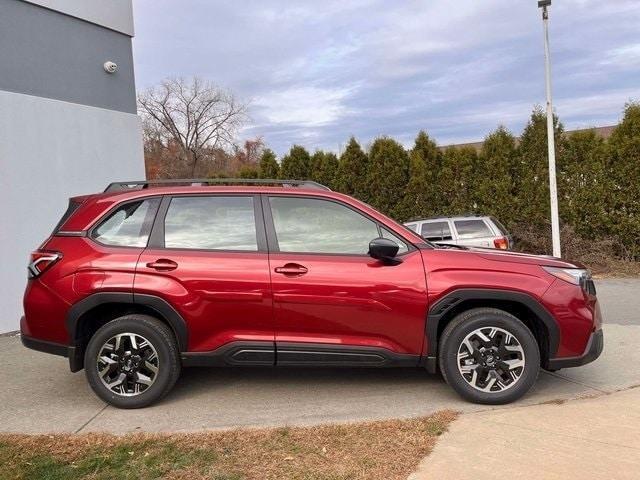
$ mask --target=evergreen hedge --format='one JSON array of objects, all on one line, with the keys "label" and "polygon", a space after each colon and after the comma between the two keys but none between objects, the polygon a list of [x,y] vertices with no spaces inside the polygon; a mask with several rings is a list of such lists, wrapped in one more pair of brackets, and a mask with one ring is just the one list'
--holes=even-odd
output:
[{"label": "evergreen hedge", "polygon": [[[386,137],[377,138],[365,152],[353,136],[338,160],[333,154],[318,151],[312,156],[302,147],[297,145],[283,158],[278,172],[272,152],[266,151],[260,166],[268,172],[260,172],[261,176],[268,177],[278,174],[283,178],[315,180],[365,201],[400,221],[430,216],[475,213],[494,215],[511,230],[526,226],[527,231],[540,231],[540,245],[547,245],[546,237],[549,230],[549,204],[546,117],[542,110],[535,108],[519,140],[502,126],[487,136],[480,151],[469,147],[440,150],[426,132],[419,133],[412,148],[408,151],[393,139]],[[563,227],[595,245],[608,241],[617,256],[629,260],[640,260],[640,104],[632,103],[625,106],[623,119],[608,140],[601,139],[594,131],[582,131],[566,135],[559,119],[555,119],[557,164],[560,216]]]}]

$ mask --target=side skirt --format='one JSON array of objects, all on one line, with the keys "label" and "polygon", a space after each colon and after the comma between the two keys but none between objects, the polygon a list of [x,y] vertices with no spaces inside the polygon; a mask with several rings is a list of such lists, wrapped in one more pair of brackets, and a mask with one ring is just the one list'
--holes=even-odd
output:
[{"label": "side skirt", "polygon": [[357,367],[416,367],[420,365],[420,355],[398,354],[384,348],[287,342],[275,344],[263,342],[233,342],[210,352],[182,352],[181,357],[184,366],[274,366]]},{"label": "side skirt", "polygon": [[239,366],[243,365],[254,366],[275,366],[275,348],[273,343],[261,342],[232,342],[210,352],[182,352],[181,357],[183,366],[201,366],[208,367],[231,366]]}]

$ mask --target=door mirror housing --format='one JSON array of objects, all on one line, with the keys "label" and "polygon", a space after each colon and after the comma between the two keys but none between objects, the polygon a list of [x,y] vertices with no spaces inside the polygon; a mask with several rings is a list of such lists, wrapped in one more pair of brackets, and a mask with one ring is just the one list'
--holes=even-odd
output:
[{"label": "door mirror housing", "polygon": [[369,245],[369,255],[373,258],[379,260],[385,264],[394,265],[401,263],[401,261],[396,256],[399,250],[399,245],[392,240],[380,237],[371,241]]}]

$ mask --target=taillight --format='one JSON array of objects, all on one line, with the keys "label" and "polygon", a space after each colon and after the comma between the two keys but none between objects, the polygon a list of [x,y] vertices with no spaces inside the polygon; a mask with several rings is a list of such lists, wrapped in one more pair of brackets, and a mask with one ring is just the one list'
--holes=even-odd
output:
[{"label": "taillight", "polygon": [[38,250],[31,253],[30,262],[28,266],[28,272],[29,278],[34,278],[38,277],[62,258],[62,253],[43,250]]},{"label": "taillight", "polygon": [[509,242],[507,238],[505,237],[502,237],[494,239],[494,245],[496,249],[502,249],[507,250],[509,247]]}]

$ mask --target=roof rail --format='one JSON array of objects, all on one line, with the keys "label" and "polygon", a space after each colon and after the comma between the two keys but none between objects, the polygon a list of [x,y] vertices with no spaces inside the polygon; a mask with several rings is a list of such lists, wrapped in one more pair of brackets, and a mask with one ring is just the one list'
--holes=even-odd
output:
[{"label": "roof rail", "polygon": [[278,185],[294,187],[303,187],[312,188],[330,191],[330,188],[317,182],[308,180],[291,180],[269,179],[222,178],[200,178],[198,179],[171,179],[115,182],[109,184],[103,192],[110,192],[124,190],[145,189],[154,186],[165,186],[169,185],[182,186],[190,186],[194,185],[205,186],[213,186],[213,184],[228,185],[238,184],[251,185]]},{"label": "roof rail", "polygon": [[463,213],[452,215],[437,215],[425,217],[413,217],[405,223],[409,223],[413,222],[431,220],[441,220],[462,217],[485,217],[488,216],[480,213],[475,213]]}]

